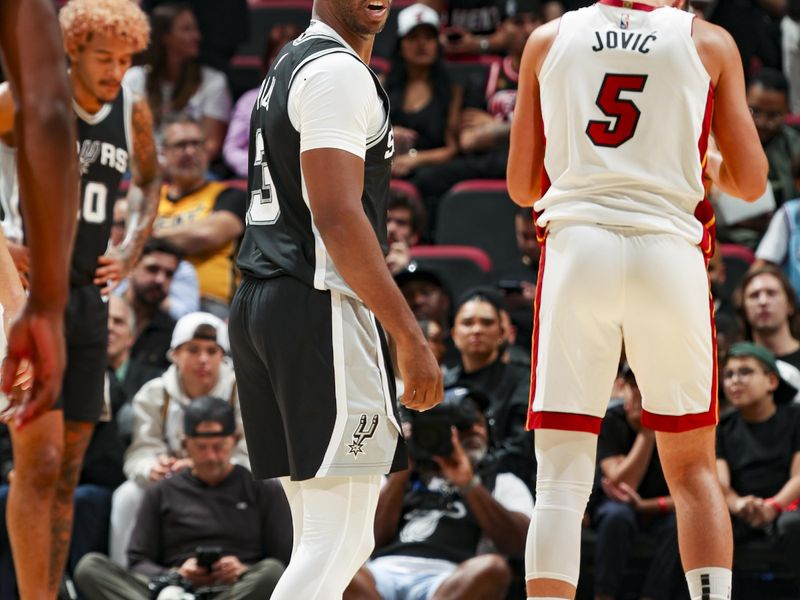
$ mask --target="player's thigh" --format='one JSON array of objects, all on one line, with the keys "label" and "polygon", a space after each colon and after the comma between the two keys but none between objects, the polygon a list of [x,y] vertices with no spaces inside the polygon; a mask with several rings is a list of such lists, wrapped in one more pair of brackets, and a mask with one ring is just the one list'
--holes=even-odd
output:
[{"label": "player's thigh", "polygon": [[[628,278],[626,284],[626,307],[623,328],[627,358],[636,376],[646,413],[671,417],[709,414],[715,407],[716,389],[714,340],[708,277],[704,260],[699,248],[676,236],[664,235],[643,235],[632,239],[628,254]],[[659,428],[667,431],[691,428],[665,422]],[[700,426],[711,424],[704,421],[694,424]]]},{"label": "player's thigh", "polygon": [[[551,227],[541,258],[540,276],[535,305],[533,346],[532,413],[573,413],[599,419],[604,415],[612,384],[617,368],[621,345],[622,264],[620,235],[613,231],[590,225],[573,224]],[[535,426],[547,426],[547,422]]]}]

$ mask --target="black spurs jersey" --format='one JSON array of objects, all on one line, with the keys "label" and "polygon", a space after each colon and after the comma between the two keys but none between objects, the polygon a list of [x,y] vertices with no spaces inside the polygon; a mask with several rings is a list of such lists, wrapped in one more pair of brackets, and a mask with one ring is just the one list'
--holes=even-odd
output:
[{"label": "black spurs jersey", "polygon": [[77,116],[78,132],[78,148],[81,182],[78,223],[71,265],[71,286],[91,284],[97,265],[97,260],[107,249],[112,221],[112,213],[122,177],[128,169],[129,157],[131,149],[129,126],[131,121],[132,93],[123,86],[115,101],[104,105],[97,113],[90,115],[73,100],[73,108]]},{"label": "black spurs jersey", "polygon": [[[310,29],[280,52],[263,83],[251,117],[251,134],[249,150],[249,180],[250,200],[245,231],[237,263],[244,274],[259,278],[268,278],[284,275],[292,276],[317,289],[324,290],[333,289],[352,296],[357,296],[342,279],[332,262],[313,222],[302,178],[300,162],[300,134],[291,123],[288,107],[290,89],[299,70],[313,61],[332,53],[344,53],[352,56],[352,60],[361,62],[360,58],[347,46],[320,27],[312,25]],[[363,208],[382,246],[386,252],[386,208],[394,149],[387,96],[374,74],[369,70],[375,89],[364,89],[363,94],[377,93],[383,104],[385,116],[382,127],[366,143],[364,187],[362,198]]]}]

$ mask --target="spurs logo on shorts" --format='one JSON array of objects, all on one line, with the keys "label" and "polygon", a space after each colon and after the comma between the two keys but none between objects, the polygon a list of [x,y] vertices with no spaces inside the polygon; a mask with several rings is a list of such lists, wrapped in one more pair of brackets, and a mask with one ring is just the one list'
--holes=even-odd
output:
[{"label": "spurs logo on shorts", "polygon": [[351,454],[356,458],[361,454],[365,453],[363,446],[366,440],[373,437],[377,428],[379,420],[379,415],[374,414],[368,427],[367,422],[367,414],[362,414],[359,421],[359,424],[353,434],[352,438],[353,442],[347,445],[349,449],[347,454]]}]

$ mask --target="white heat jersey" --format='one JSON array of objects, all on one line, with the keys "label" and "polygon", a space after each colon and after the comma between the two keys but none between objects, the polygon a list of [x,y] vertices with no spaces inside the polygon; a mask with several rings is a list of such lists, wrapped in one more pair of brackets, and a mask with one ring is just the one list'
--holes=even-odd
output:
[{"label": "white heat jersey", "polygon": [[691,37],[693,15],[670,7],[657,8],[621,0],[604,0],[594,5],[564,15],[552,46],[543,63],[539,79],[542,114],[546,141],[543,184],[547,191],[534,206],[540,231],[550,222],[567,221],[677,234],[711,253],[713,241],[713,212],[706,198],[703,175],[713,96],[710,78],[701,61]]}]

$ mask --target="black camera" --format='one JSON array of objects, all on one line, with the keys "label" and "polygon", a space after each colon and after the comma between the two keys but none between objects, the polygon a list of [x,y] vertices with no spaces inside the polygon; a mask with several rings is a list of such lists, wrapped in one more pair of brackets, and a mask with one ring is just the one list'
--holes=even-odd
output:
[{"label": "black camera", "polygon": [[190,582],[182,578],[182,576],[176,571],[171,571],[162,575],[154,576],[148,583],[148,588],[151,600],[156,600],[165,587],[176,586],[183,588],[184,590],[191,591],[192,587]]},{"label": "black camera", "polygon": [[462,387],[457,387],[446,391],[442,402],[434,408],[424,412],[409,411],[409,418],[411,426],[411,437],[409,441],[409,453],[415,461],[430,461],[435,456],[449,457],[453,452],[451,426],[463,431],[470,429],[480,418],[483,411],[488,404],[488,398],[479,392]]}]

